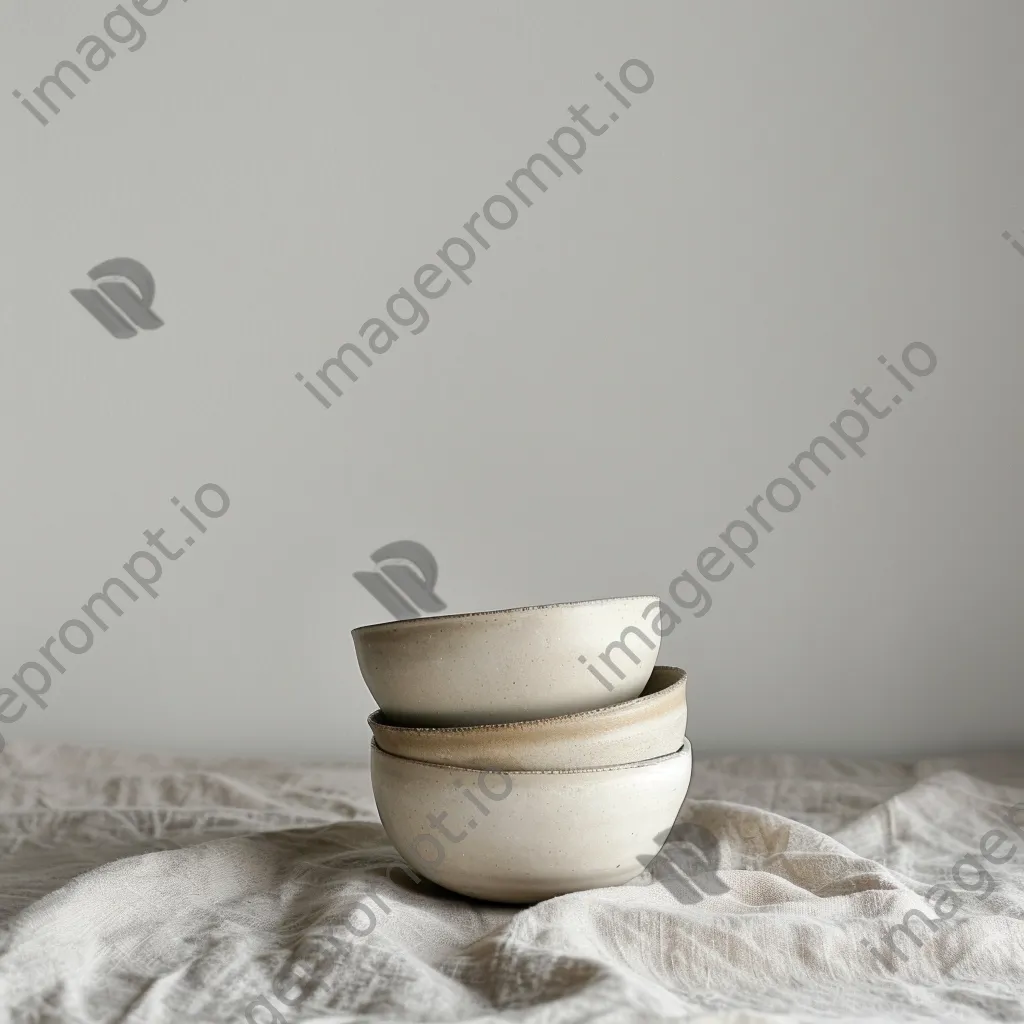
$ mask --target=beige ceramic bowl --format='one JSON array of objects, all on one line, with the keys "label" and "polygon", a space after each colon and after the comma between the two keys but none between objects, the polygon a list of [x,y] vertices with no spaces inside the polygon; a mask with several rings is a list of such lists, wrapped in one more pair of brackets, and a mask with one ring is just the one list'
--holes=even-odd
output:
[{"label": "beige ceramic bowl", "polygon": [[685,672],[681,669],[658,666],[640,697],[605,708],[570,715],[525,722],[449,728],[422,728],[391,725],[380,710],[367,718],[376,742],[383,752],[436,764],[468,768],[508,771],[523,770],[560,770],[598,767],[647,760],[677,751],[685,739],[687,713]]},{"label": "beige ceramic bowl", "polygon": [[395,757],[371,743],[371,781],[381,821],[394,846],[415,871],[442,886],[466,896],[498,902],[529,903],[574,891],[622,884],[637,876],[662,847],[657,838],[671,828],[685,798],[691,775],[691,751],[686,741],[678,752],[648,761],[595,769],[560,772],[516,772],[476,771]]},{"label": "beige ceramic bowl", "polygon": [[[525,721],[605,707],[637,696],[646,684],[656,663],[661,643],[643,618],[643,611],[659,598],[645,596],[446,616],[434,616],[363,626],[352,631],[359,667],[368,688],[386,717],[394,724],[437,727]],[[607,655],[618,675],[600,656]],[[588,670],[593,664],[601,678]]]}]

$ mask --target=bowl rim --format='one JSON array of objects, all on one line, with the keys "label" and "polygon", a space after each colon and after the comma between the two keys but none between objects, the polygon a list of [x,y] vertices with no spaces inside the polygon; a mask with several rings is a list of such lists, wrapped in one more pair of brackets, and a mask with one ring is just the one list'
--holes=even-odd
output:
[{"label": "bowl rim", "polygon": [[496,617],[528,612],[562,609],[641,600],[661,602],[661,598],[655,595],[628,595],[622,596],[501,609],[486,610],[385,621],[362,625],[351,630],[351,636],[361,635],[371,631],[383,631],[396,628],[414,628],[419,624],[435,624],[441,622],[451,622],[491,616]]},{"label": "bowl rim", "polygon": [[668,686],[654,692],[637,696],[615,704],[573,713],[506,723],[485,723],[461,726],[407,726],[378,720],[385,713],[379,708],[367,717],[367,723],[372,729],[376,728],[407,736],[417,735],[439,737],[454,735],[479,734],[509,730],[520,731],[528,727],[538,727],[553,723],[579,722],[595,716],[613,714],[621,709],[631,709],[658,699],[664,699],[665,695],[685,688],[688,681],[687,671],[674,666],[656,665],[651,676],[660,669],[679,674]]},{"label": "bowl rim", "polygon": [[648,767],[675,759],[692,759],[692,749],[689,739],[684,736],[682,745],[675,751],[655,758],[612,765],[571,769],[515,770],[509,771],[465,768],[460,766],[441,764],[392,754],[379,747],[372,738],[370,743],[371,755],[417,765],[439,771],[475,776],[496,774],[511,777],[533,777],[549,775],[560,776],[586,775],[619,770],[629,770]]}]

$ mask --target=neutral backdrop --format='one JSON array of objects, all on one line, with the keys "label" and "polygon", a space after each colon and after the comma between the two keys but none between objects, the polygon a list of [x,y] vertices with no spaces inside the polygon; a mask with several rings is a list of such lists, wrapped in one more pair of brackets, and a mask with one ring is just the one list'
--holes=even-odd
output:
[{"label": "neutral backdrop", "polygon": [[[371,699],[359,677],[348,631],[389,616],[353,578],[383,543],[412,538],[438,558],[438,593],[452,612],[638,593],[667,595],[667,587],[851,400],[850,389],[871,386],[881,404],[901,389],[879,364],[918,340],[935,351],[937,368],[795,509],[713,593],[713,608],[666,637],[661,660],[690,670],[691,737],[696,752],[762,749],[910,755],[1024,745],[1022,508],[1024,259],[1001,235],[1024,239],[1024,6],[1008,2],[583,2],[174,0],[145,22],[145,45],[117,54],[44,128],[9,92],[30,93],[115,7],[107,0],[0,1],[3,348],[0,642],[4,684],[159,527],[177,547],[190,527],[170,502],[216,482],[232,504],[142,598],[52,680],[45,710],[33,705],[1,734],[147,749],[366,759]],[[407,332],[327,410],[300,386],[387,301],[486,200],[586,102],[596,123],[623,112],[580,161],[478,255],[471,286],[455,279],[418,336]],[[115,340],[69,296],[97,263],[125,255],[153,271],[161,329]],[[598,81],[635,57],[654,70],[654,85],[625,111]]]}]

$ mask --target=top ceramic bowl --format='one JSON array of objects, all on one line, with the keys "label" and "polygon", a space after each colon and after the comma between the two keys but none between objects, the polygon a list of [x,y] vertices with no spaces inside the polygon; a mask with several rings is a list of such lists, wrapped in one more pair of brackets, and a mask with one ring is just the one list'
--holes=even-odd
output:
[{"label": "top ceramic bowl", "polygon": [[658,597],[642,596],[457,615],[434,616],[363,626],[352,631],[359,667],[368,688],[386,717],[396,724],[440,727],[523,721],[592,710],[637,697],[649,680],[660,649],[660,637],[647,627],[643,614]]},{"label": "top ceramic bowl", "polygon": [[638,763],[564,772],[487,772],[437,765],[396,757],[371,745],[371,782],[382,825],[397,850],[416,871],[440,885],[467,896],[499,902],[532,902],[575,891],[621,884],[639,875],[659,852],[685,798],[691,775],[691,749],[686,741],[675,754]]},{"label": "top ceramic bowl", "polygon": [[606,708],[564,716],[517,723],[448,728],[421,728],[392,725],[379,710],[367,718],[378,747],[390,754],[436,764],[503,771],[526,770],[558,770],[600,767],[650,759],[678,751],[684,740],[687,714],[686,673],[681,669],[658,666],[640,697]]}]

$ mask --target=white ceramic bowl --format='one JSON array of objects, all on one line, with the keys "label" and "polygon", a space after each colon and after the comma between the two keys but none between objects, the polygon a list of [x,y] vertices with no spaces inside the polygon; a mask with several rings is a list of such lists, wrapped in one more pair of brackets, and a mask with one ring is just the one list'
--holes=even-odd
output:
[{"label": "white ceramic bowl", "polygon": [[371,782],[382,824],[397,850],[419,874],[457,893],[494,902],[530,903],[574,891],[622,884],[637,876],[661,848],[657,837],[672,828],[685,797],[691,776],[691,753],[688,741],[676,753],[647,761],[595,769],[569,771],[489,772],[443,766],[397,757],[371,744]]},{"label": "white ceramic bowl", "polygon": [[448,728],[407,727],[391,724],[380,710],[367,718],[377,744],[384,752],[416,760],[456,767],[507,771],[524,770],[560,770],[608,766],[647,760],[677,751],[684,741],[687,715],[686,673],[680,669],[658,665],[640,697],[604,708],[569,715],[524,722]]},{"label": "white ceramic bowl", "polygon": [[[362,677],[382,711],[394,724],[438,727],[524,721],[596,709],[636,697],[644,688],[656,663],[661,643],[642,615],[659,598],[647,596],[403,620],[360,627],[351,632]],[[594,666],[601,678],[590,672]]]}]

